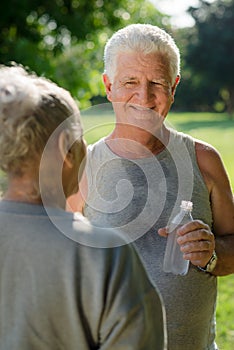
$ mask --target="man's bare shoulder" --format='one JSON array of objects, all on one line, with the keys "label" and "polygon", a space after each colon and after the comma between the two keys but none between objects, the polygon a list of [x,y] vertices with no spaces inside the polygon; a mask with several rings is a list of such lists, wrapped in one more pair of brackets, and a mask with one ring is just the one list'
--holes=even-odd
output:
[{"label": "man's bare shoulder", "polygon": [[217,171],[217,167],[221,169],[222,168],[223,170],[223,164],[220,153],[219,154],[218,150],[211,145],[203,141],[197,140],[195,142],[195,146],[196,154],[199,166],[200,166],[201,170],[205,170],[209,172],[213,172],[213,169]]},{"label": "man's bare shoulder", "polygon": [[205,142],[196,139],[195,144],[196,155],[199,167],[202,174],[210,192],[214,185],[223,185],[229,182],[227,173],[224,166],[221,156],[217,149],[216,149],[211,145]]}]

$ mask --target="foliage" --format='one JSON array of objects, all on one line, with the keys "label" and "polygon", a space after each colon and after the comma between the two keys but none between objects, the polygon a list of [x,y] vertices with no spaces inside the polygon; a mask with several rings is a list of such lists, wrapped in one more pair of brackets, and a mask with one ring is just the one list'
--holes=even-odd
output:
[{"label": "foliage", "polygon": [[174,111],[200,111],[222,111],[217,108],[216,101],[220,100],[219,93],[219,87],[214,84],[210,85],[203,75],[198,73],[196,69],[193,69],[193,61],[198,59],[194,56],[191,60],[192,62],[187,61],[190,54],[190,38],[196,35],[196,26],[191,28],[184,28],[178,29],[173,33],[175,40],[179,47],[181,54],[181,79],[180,83],[177,88],[175,101],[173,108]]},{"label": "foliage", "polygon": [[193,76],[196,76],[197,81],[194,86],[203,91],[205,98],[209,93],[212,97],[214,107],[221,109],[226,107],[228,111],[231,115],[234,111],[234,85],[233,81],[234,69],[234,1],[232,0],[216,0],[215,2],[209,3],[203,0],[200,0],[200,6],[197,8],[190,8],[189,10],[196,23],[194,30],[189,34],[186,59],[187,65],[191,66]]},{"label": "foliage", "polygon": [[[83,108],[88,106],[90,101],[94,96],[105,95],[101,77],[103,70],[103,54],[104,46],[107,40],[112,34],[116,30],[128,24],[138,22],[146,22],[154,24],[161,24],[164,18],[153,6],[150,2],[141,0],[135,1],[131,0],[127,2],[122,1],[106,2],[102,2],[102,6],[101,11],[107,18],[104,22],[102,27],[87,33],[84,41],[77,41],[72,47],[68,49],[54,60],[55,68],[53,74],[53,79],[71,91],[73,95],[77,97]],[[115,20],[108,24],[107,20],[110,12],[115,16]]]},{"label": "foliage", "polygon": [[100,95],[105,95],[101,77],[103,66],[103,48],[106,41],[114,31],[128,24],[138,22],[155,24],[163,27],[173,35],[181,51],[182,61],[182,75],[181,82],[177,89],[176,98],[173,109],[183,111],[227,111],[233,114],[234,106],[234,85],[232,81],[234,66],[234,38],[233,34],[234,24],[234,0],[220,0],[210,3],[200,0],[200,6],[189,10],[196,23],[195,27],[172,30],[168,24],[168,17],[159,12],[149,0],[112,0],[56,0],[48,2],[47,0],[9,0],[7,7],[4,2],[0,2],[0,61],[5,64],[13,60],[27,66],[39,74],[43,74],[68,89],[81,103],[81,107],[85,108],[90,104],[90,100],[100,102]]},{"label": "foliage", "polygon": [[116,30],[128,24],[136,22],[145,22],[161,25],[166,18],[148,1],[140,0],[117,0],[112,1],[104,0],[57,0],[53,1],[41,0],[8,0],[8,7],[4,2],[0,2],[0,18],[1,22],[0,33],[0,59],[3,64],[12,61],[26,65],[39,74],[43,74],[50,78],[71,91],[73,95],[83,102],[84,107],[92,96],[104,93],[101,81],[103,46],[109,36]]}]

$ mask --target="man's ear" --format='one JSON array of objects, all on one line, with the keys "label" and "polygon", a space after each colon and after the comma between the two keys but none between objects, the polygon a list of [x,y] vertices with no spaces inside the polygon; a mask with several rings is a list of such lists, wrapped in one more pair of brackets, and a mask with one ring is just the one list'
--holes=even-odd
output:
[{"label": "man's ear", "polygon": [[109,78],[107,74],[104,73],[103,76],[103,80],[105,87],[105,92],[106,90],[107,99],[111,102],[112,100],[112,96],[111,98],[112,92],[111,93],[112,84],[113,83],[111,83]]},{"label": "man's ear", "polygon": [[71,150],[72,145],[70,141],[70,135],[68,130],[64,130],[59,134],[58,145],[59,151],[64,163],[68,168],[72,168],[74,164],[74,159],[73,154]]},{"label": "man's ear", "polygon": [[180,80],[180,76],[179,73],[176,77],[175,82],[171,89],[172,95],[174,97],[177,85],[178,85]]}]

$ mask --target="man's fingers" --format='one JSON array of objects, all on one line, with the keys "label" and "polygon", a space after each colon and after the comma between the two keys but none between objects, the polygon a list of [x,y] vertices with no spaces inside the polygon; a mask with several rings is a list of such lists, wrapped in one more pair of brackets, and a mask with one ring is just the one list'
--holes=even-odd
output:
[{"label": "man's fingers", "polygon": [[165,228],[161,228],[158,230],[158,234],[161,236],[166,237],[168,236],[168,231],[167,227],[163,227]]}]

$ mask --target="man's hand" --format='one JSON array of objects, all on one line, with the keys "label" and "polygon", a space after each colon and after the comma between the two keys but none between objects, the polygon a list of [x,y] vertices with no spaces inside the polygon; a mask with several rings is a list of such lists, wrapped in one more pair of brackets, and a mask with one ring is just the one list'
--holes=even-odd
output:
[{"label": "man's hand", "polygon": [[[192,264],[196,266],[205,267],[209,261],[212,255],[215,248],[215,238],[208,225],[199,220],[194,220],[182,226],[177,229],[177,234],[178,236],[177,241],[183,254],[184,259],[189,260]],[[168,228],[160,228],[158,232],[161,236],[167,237],[168,233]]]}]

